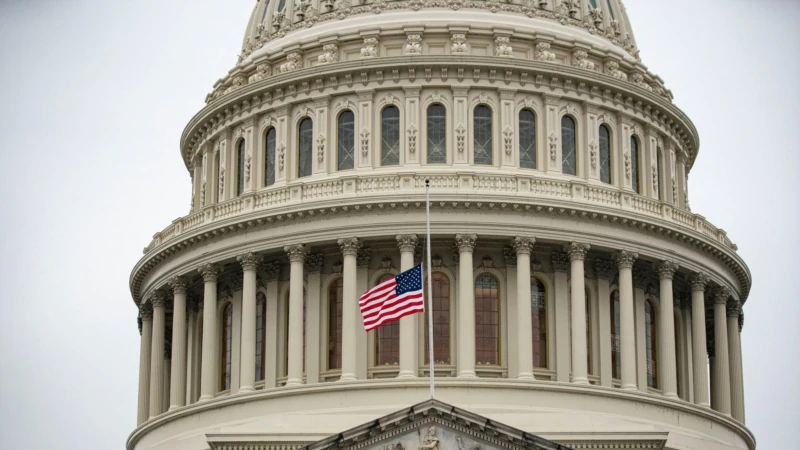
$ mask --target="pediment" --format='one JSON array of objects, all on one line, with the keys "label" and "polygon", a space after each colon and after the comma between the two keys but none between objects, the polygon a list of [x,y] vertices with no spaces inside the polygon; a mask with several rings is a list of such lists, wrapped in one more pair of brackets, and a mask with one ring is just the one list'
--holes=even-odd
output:
[{"label": "pediment", "polygon": [[570,450],[558,444],[466,411],[436,400],[430,400],[397,412],[307,446],[302,450],[332,450],[336,449],[361,450],[537,450]]}]

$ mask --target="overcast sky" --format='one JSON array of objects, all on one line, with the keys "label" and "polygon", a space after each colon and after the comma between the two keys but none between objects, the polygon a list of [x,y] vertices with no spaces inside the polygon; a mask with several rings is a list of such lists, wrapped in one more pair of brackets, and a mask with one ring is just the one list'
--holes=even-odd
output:
[{"label": "overcast sky", "polygon": [[[215,82],[234,65],[253,0],[149,0],[127,1],[53,0],[0,0],[0,191],[3,217],[0,262],[0,448],[120,449],[135,426],[139,351],[136,310],[128,289],[129,273],[153,234],[189,210],[190,180],[179,155],[179,136]],[[761,449],[795,448],[800,418],[800,326],[800,293],[797,264],[800,247],[800,153],[797,136],[800,120],[800,1],[782,0],[626,0],[644,62],[672,88],[676,102],[694,122],[701,136],[701,153],[690,177],[691,208],[727,231],[752,271],[754,284],[746,307],[743,349],[747,420]]]}]

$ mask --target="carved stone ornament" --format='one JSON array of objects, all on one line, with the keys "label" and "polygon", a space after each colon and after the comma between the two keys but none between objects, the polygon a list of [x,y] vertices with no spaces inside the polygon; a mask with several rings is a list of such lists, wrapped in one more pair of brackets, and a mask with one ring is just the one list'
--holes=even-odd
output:
[{"label": "carved stone ornament", "polygon": [[377,37],[369,37],[364,39],[364,44],[362,48],[360,53],[362,58],[371,58],[378,57],[378,46],[379,42]]},{"label": "carved stone ornament", "polygon": [[324,259],[323,255],[319,254],[312,254],[307,256],[306,256],[304,264],[305,264],[305,271],[308,273],[320,273],[324,265]]},{"label": "carved stone ornament", "polygon": [[456,245],[460,253],[461,252],[472,252],[474,248],[477,238],[477,234],[456,234],[455,239]]},{"label": "carved stone ornament", "polygon": [[459,125],[456,129],[457,150],[459,153],[463,153],[465,149],[465,136],[466,130],[463,124],[459,124]]},{"label": "carved stone ornament", "polygon": [[263,265],[263,270],[265,277],[267,281],[277,281],[280,276],[281,272],[281,267],[279,262],[275,261]]},{"label": "carved stone ornament", "polygon": [[237,257],[237,261],[242,265],[243,270],[256,270],[261,261],[261,256],[252,252],[247,253]]},{"label": "carved stone ornament", "polygon": [[554,132],[550,134],[549,139],[550,160],[554,163],[556,162],[557,150],[557,145],[558,139],[555,133]]},{"label": "carved stone ornament", "polygon": [[173,291],[175,295],[181,294],[185,294],[186,290],[187,282],[185,278],[180,276],[175,276],[169,280],[169,284]]},{"label": "carved stone ornament", "polygon": [[224,167],[220,169],[219,177],[218,192],[218,198],[221,199],[224,191],[225,172],[225,168]]},{"label": "carved stone ornament", "polygon": [[284,247],[284,251],[286,252],[290,262],[304,262],[306,256],[308,252],[307,248],[302,244],[294,244],[292,245],[288,245]]},{"label": "carved stone ornament", "polygon": [[325,145],[325,140],[324,134],[320,133],[317,138],[317,158],[319,163],[322,163],[324,161]]},{"label": "carved stone ornament", "polygon": [[339,61],[338,46],[336,43],[331,43],[323,45],[323,54],[318,56],[318,63],[321,64],[335,63]]},{"label": "carved stone ornament", "polygon": [[664,260],[655,265],[656,272],[659,274],[660,279],[667,279],[672,280],[676,271],[678,270],[679,266],[677,263],[668,260]]},{"label": "carved stone ornament", "polygon": [[456,55],[465,55],[469,53],[467,42],[465,34],[453,34],[451,37],[451,54]]},{"label": "carved stone ornament", "polygon": [[729,288],[723,286],[715,289],[713,293],[714,300],[714,304],[727,304],[731,296],[731,292]]},{"label": "carved stone ornament", "polygon": [[659,179],[657,165],[653,164],[651,167],[653,186],[653,188],[654,192],[658,193],[659,191]]},{"label": "carved stone ornament", "polygon": [[250,179],[251,171],[251,163],[252,157],[249,153],[246,155],[245,164],[245,182],[249,183]]},{"label": "carved stone ornament", "polygon": [[512,152],[513,142],[513,137],[514,131],[508,126],[503,133],[504,137],[504,147],[506,155],[510,156]]},{"label": "carved stone ornament", "polygon": [[534,59],[539,61],[555,62],[555,53],[551,52],[550,49],[551,48],[550,43],[544,42],[539,42],[536,46],[536,50],[534,55]]},{"label": "carved stone ornament", "polygon": [[573,59],[572,66],[588,70],[594,70],[595,66],[593,62],[589,61],[587,52],[582,50],[578,50],[573,53]]},{"label": "carved stone ornament", "polygon": [[370,134],[369,130],[365,127],[366,128],[363,128],[360,134],[361,138],[361,152],[363,157],[366,157],[368,155],[369,145],[369,140]]},{"label": "carved stone ornament", "polygon": [[598,8],[592,8],[590,7],[589,11],[589,15],[596,29],[601,29],[603,25],[603,11]]},{"label": "carved stone ornament", "polygon": [[264,80],[269,76],[271,71],[269,64],[264,63],[257,65],[256,73],[248,78],[248,83],[252,83]]},{"label": "carved stone ornament", "polygon": [[372,250],[369,248],[359,248],[357,252],[356,259],[356,263],[358,267],[368,267],[371,259],[372,254]]},{"label": "carved stone ornament", "polygon": [[516,255],[526,254],[530,255],[536,240],[532,237],[522,236],[516,236],[513,241],[513,247]]},{"label": "carved stone ornament", "polygon": [[416,150],[416,146],[417,138],[416,134],[417,130],[413,124],[409,126],[407,131],[408,139],[408,146],[410,154],[414,154]]},{"label": "carved stone ornament", "polygon": [[207,264],[198,268],[198,272],[203,278],[205,282],[216,281],[222,270],[218,265],[214,264]]},{"label": "carved stone ornament", "polygon": [[570,261],[569,257],[566,253],[558,252],[553,252],[551,258],[552,262],[553,270],[557,272],[568,272],[570,265]]},{"label": "carved stone ornament", "polygon": [[625,152],[624,157],[625,173],[626,179],[630,180],[631,178],[631,157],[630,152]]},{"label": "carved stone ornament", "polygon": [[422,49],[421,45],[422,39],[421,35],[417,34],[408,35],[406,44],[404,45],[403,54],[413,56],[422,54]]},{"label": "carved stone ornament", "polygon": [[596,170],[597,165],[598,145],[596,141],[592,141],[589,146],[590,148],[590,155],[591,167]]},{"label": "carved stone ornament", "polygon": [[201,207],[205,205],[206,185],[205,179],[202,183],[201,187],[200,198],[200,205]]},{"label": "carved stone ornament", "polygon": [[142,320],[151,320],[153,315],[152,305],[150,303],[146,303],[142,302],[141,304],[140,302],[140,313]]},{"label": "carved stone ornament", "polygon": [[[503,248],[503,256],[506,267],[513,266],[517,266],[517,258],[515,249],[509,246]],[[512,244],[513,246],[513,239]]]},{"label": "carved stone ornament", "polygon": [[294,71],[302,68],[302,61],[301,56],[299,52],[292,52],[287,55],[287,62],[280,65],[279,72],[282,73],[286,73]]},{"label": "carved stone ornament", "polygon": [[342,238],[337,241],[344,256],[356,256],[361,244],[357,238]]},{"label": "carved stone ornament", "polygon": [[606,73],[614,78],[624,81],[627,81],[628,78],[626,74],[619,69],[619,63],[615,61],[611,61],[606,64]]},{"label": "carved stone ornament", "polygon": [[489,256],[486,256],[482,258],[481,263],[481,267],[485,269],[492,269],[493,267],[493,258]]},{"label": "carved stone ornament", "polygon": [[654,88],[644,81],[644,76],[641,72],[637,72],[633,74],[632,78],[632,82],[638,86],[648,91],[652,92]]},{"label": "carved stone ornament", "polygon": [[284,171],[283,170],[285,166],[285,144],[281,143],[278,148],[278,166],[280,171]]},{"label": "carved stone ornament", "polygon": [[399,248],[401,252],[413,252],[418,244],[418,236],[415,234],[405,234],[403,235],[397,235],[396,238]]},{"label": "carved stone ornament", "polygon": [[619,269],[631,269],[635,261],[638,257],[638,253],[633,252],[629,251],[621,250],[613,254],[613,258]]},{"label": "carved stone ornament", "polygon": [[695,273],[690,279],[691,286],[693,291],[704,291],[709,281],[709,277],[703,273]]},{"label": "carved stone ornament", "polygon": [[595,264],[595,272],[598,278],[605,280],[609,280],[613,279],[616,269],[615,265],[611,261],[605,260],[597,260]]},{"label": "carved stone ornament", "polygon": [[513,50],[510,44],[510,38],[505,36],[499,36],[495,38],[495,56],[502,57],[513,57]]},{"label": "carved stone ornament", "polygon": [[247,78],[244,77],[244,75],[238,75],[233,78],[231,85],[224,91],[224,94],[227,94],[237,90],[247,85]]},{"label": "carved stone ornament", "polygon": [[572,242],[572,243],[566,245],[565,250],[568,254],[571,261],[576,260],[585,260],[587,254],[590,248],[590,245],[581,243]]}]

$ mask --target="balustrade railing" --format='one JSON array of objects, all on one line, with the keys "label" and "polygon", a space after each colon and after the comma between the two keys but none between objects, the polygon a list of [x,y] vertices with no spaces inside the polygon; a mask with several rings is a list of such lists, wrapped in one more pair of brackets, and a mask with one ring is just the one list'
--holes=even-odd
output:
[{"label": "balustrade railing", "polygon": [[588,185],[583,180],[576,182],[529,176],[516,176],[485,174],[435,174],[398,174],[354,176],[308,182],[298,182],[282,186],[268,188],[208,206],[197,212],[176,220],[162,231],[155,234],[152,241],[144,250],[145,254],[186,232],[214,222],[241,214],[285,205],[289,206],[347,195],[368,197],[372,195],[424,193],[426,178],[434,190],[465,193],[478,191],[482,193],[502,195],[511,193],[562,200],[577,200],[581,202],[619,209],[625,209],[656,218],[669,220],[680,226],[694,230],[733,250],[737,249],[723,230],[716,228],[703,217],[675,207],[671,204],[628,193],[631,202],[623,201],[624,192],[618,188]]}]

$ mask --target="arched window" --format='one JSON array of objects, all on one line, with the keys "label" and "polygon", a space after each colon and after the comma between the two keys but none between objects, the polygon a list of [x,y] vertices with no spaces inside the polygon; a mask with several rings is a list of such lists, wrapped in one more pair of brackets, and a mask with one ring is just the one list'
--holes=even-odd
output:
[{"label": "arched window", "polygon": [[343,279],[340,278],[330,284],[328,295],[328,369],[341,369],[342,353],[342,323],[343,301]]},{"label": "arched window", "polygon": [[598,7],[596,0],[589,0],[589,2],[592,7],[592,8],[597,9]]},{"label": "arched window", "polygon": [[228,303],[225,307],[222,314],[221,353],[221,375],[220,379],[221,383],[220,390],[228,390],[231,386],[231,371],[232,349],[232,333],[233,317],[232,304]]},{"label": "arched window", "polygon": [[245,146],[245,140],[241,139],[239,142],[237,152],[237,196],[243,195],[245,184],[245,155],[246,151]]},{"label": "arched window", "polygon": [[298,178],[310,176],[312,173],[313,167],[313,121],[309,118],[304,118],[300,123],[298,129]]},{"label": "arched window", "polygon": [[[433,272],[432,279],[433,323],[433,334],[434,358],[435,364],[450,364],[450,347],[449,343],[450,333],[450,282],[447,276],[440,272]],[[425,364],[429,364],[428,314],[425,314],[425,354],[424,358]],[[427,288],[427,284],[423,285]]]},{"label": "arched window", "polygon": [[611,154],[610,133],[608,127],[602,124],[599,128],[599,158],[600,180],[605,183],[611,184]]},{"label": "arched window", "polygon": [[[395,365],[399,365],[399,321],[392,321],[385,324],[376,329],[376,335],[375,339],[376,343],[376,366]],[[395,275],[389,274],[385,274],[379,278],[375,285],[376,286]]]},{"label": "arched window", "polygon": [[639,172],[639,142],[637,136],[631,136],[631,178],[632,188],[636,193],[640,193]]},{"label": "arched window", "polygon": [[576,175],[577,160],[576,149],[576,129],[574,120],[570,117],[564,116],[561,121],[562,169],[562,173],[570,175]]},{"label": "arched window", "polygon": [[544,284],[539,280],[535,278],[531,278],[531,300],[532,322],[533,354],[533,361],[534,367],[541,368],[547,368],[547,352],[548,348],[547,337],[547,305],[546,290]]},{"label": "arched window", "polygon": [[499,308],[499,290],[498,281],[492,274],[484,273],[475,280],[475,310],[476,342],[476,363],[484,365],[499,365],[499,319],[500,315]]},{"label": "arched window", "polygon": [[348,170],[354,168],[354,154],[355,132],[354,114],[349,109],[340,114],[338,118],[337,137],[337,146],[338,150],[337,165],[337,170]]},{"label": "arched window", "polygon": [[647,370],[647,379],[648,387],[658,388],[657,367],[657,359],[656,355],[657,351],[656,343],[656,320],[655,309],[650,301],[645,301],[645,320],[646,348]]},{"label": "arched window", "polygon": [[611,0],[607,0],[608,12],[611,19],[611,20],[615,20],[615,15],[613,9],[611,5]]},{"label": "arched window", "polygon": [[[284,363],[285,371],[284,375],[288,375],[288,364],[289,342],[289,310],[290,294],[287,290],[286,297],[284,323]],[[307,295],[305,287],[303,290],[303,308],[302,313],[303,317],[302,324],[303,354],[302,352],[303,367],[303,371],[305,371],[306,350],[306,335]]]},{"label": "arched window", "polygon": [[446,163],[446,111],[443,105],[439,104],[431,104],[427,110],[427,162],[431,164]]},{"label": "arched window", "polygon": [[535,114],[530,110],[524,109],[519,112],[519,146],[520,168],[536,169],[536,131]]},{"label": "arched window", "polygon": [[269,186],[275,183],[275,167],[276,145],[276,132],[275,128],[271,128],[266,132],[265,147],[265,156],[264,179],[264,187]]},{"label": "arched window", "polygon": [[478,105],[474,110],[474,135],[473,139],[474,149],[474,164],[487,165],[492,165],[493,161],[492,134],[492,111],[487,105]]},{"label": "arched window", "polygon": [[612,378],[618,379],[621,378],[621,363],[620,340],[620,298],[619,291],[617,289],[611,293],[610,303],[611,313],[610,311],[611,326]]},{"label": "arched window", "polygon": [[381,113],[381,166],[399,165],[400,161],[400,116],[399,109],[395,106],[387,106]]},{"label": "arched window", "polygon": [[280,0],[276,8],[277,12],[284,12],[286,4],[286,0]]},{"label": "arched window", "polygon": [[663,154],[661,148],[657,148],[657,152],[655,164],[656,164],[655,173],[653,174],[654,178],[653,183],[654,191],[654,195],[656,199],[661,199],[661,181],[663,180],[662,175],[662,166],[661,162],[663,157]]},{"label": "arched window", "polygon": [[256,337],[255,380],[258,381],[264,380],[265,376],[265,362],[266,322],[266,298],[263,293],[259,292],[257,296],[256,313]]}]

